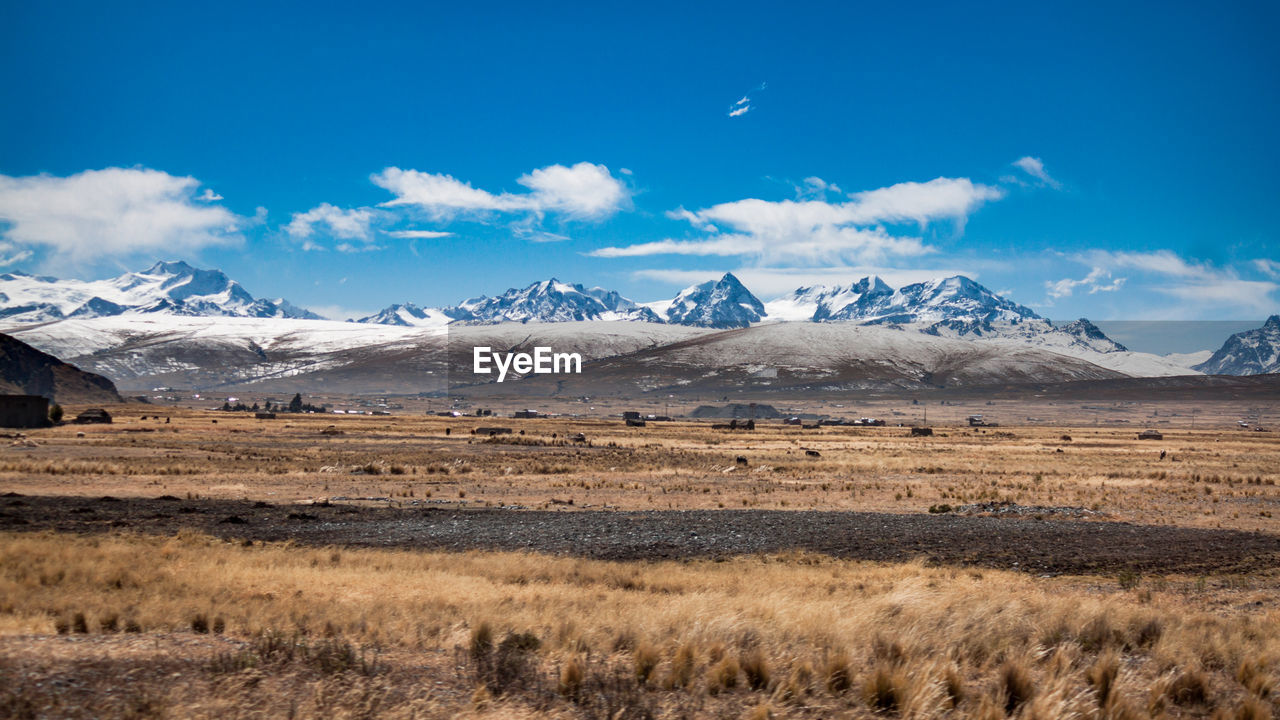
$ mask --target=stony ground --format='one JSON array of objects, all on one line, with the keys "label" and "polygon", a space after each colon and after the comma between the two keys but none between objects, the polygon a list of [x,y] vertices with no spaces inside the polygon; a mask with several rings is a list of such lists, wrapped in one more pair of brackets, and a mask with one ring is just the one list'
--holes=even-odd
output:
[{"label": "stony ground", "polygon": [[258,501],[22,496],[0,497],[0,529],[27,531],[48,530],[79,533],[132,532],[172,534],[186,528],[221,537],[263,541],[293,541],[308,545],[333,545],[465,551],[475,549],[522,550],[614,560],[714,557],[799,550],[852,559],[902,561],[923,558],[930,562],[1015,569],[1035,573],[1202,573],[1247,572],[1280,564],[1280,537],[1268,534],[1064,518],[1056,515],[981,515],[743,510],[699,511],[545,511],[480,508],[396,507],[333,503],[326,505],[275,505]]}]

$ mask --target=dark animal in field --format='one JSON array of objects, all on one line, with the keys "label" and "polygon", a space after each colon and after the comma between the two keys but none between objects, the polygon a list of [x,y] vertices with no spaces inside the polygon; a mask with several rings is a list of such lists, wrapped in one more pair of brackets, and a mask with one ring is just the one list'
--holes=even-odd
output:
[{"label": "dark animal in field", "polygon": [[1165,458],[1167,454],[1167,450],[1162,450],[1160,453],[1160,460],[1166,459]]},{"label": "dark animal in field", "polygon": [[805,449],[806,456],[811,457],[820,458],[822,454],[818,451],[809,449]]},{"label": "dark animal in field", "polygon": [[570,441],[577,443],[586,443],[587,439],[584,433],[578,433],[570,437]]},{"label": "dark animal in field", "polygon": [[729,424],[713,424],[712,429],[733,430],[755,430],[755,420],[745,420],[741,421],[737,419],[733,419]]},{"label": "dark animal in field", "polygon": [[1063,441],[1069,442],[1072,441],[1072,437],[1069,435],[1063,434],[1060,439]]},{"label": "dark animal in field", "polygon": [[741,466],[748,466],[748,459],[744,456],[737,456],[736,463]]},{"label": "dark animal in field", "polygon": [[444,434],[447,436],[451,435],[451,428],[445,428]]},{"label": "dark animal in field", "polygon": [[928,437],[933,435],[933,429],[928,427],[912,427],[910,430],[910,437]]}]

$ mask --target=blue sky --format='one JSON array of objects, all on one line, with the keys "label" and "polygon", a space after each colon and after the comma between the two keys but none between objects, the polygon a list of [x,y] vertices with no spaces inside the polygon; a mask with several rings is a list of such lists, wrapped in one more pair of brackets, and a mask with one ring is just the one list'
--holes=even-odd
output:
[{"label": "blue sky", "polygon": [[490,3],[479,9],[428,5],[116,5],[9,3],[0,8],[0,255],[3,268],[92,279],[176,258],[222,268],[258,296],[279,296],[339,316],[406,301],[437,306],[549,277],[610,287],[642,302],[671,296],[690,283],[731,269],[765,299],[801,284],[847,282],[876,271],[894,284],[962,272],[1051,318],[1261,319],[1280,310],[1280,143],[1279,6],[1274,3],[866,4],[680,3],[620,6]]}]

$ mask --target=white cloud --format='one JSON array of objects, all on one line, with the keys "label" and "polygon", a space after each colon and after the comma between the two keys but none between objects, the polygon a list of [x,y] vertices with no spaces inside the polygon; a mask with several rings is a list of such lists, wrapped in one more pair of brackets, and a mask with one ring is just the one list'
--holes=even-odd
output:
[{"label": "white cloud", "polygon": [[18,263],[28,259],[33,256],[32,251],[20,249],[8,242],[0,241],[0,267],[4,267]]},{"label": "white cloud", "polygon": [[403,230],[399,231],[388,231],[386,234],[391,237],[399,239],[434,239],[452,236],[453,232],[441,231],[413,230]]},{"label": "white cloud", "polygon": [[1269,259],[1255,259],[1252,264],[1262,273],[1274,279],[1280,280],[1280,262]]},{"label": "white cloud", "polygon": [[317,225],[327,226],[329,235],[337,239],[371,241],[371,225],[375,216],[374,211],[368,208],[342,209],[326,202],[306,212],[293,214],[291,222],[285,228],[290,236],[300,239],[307,239],[315,234]]},{"label": "white cloud", "polygon": [[852,261],[863,264],[882,262],[890,257],[918,256],[932,251],[918,237],[891,234],[882,224],[913,222],[923,227],[937,220],[951,220],[961,227],[969,215],[987,201],[1004,197],[1001,189],[974,183],[965,178],[940,178],[924,183],[909,182],[851,195],[848,203],[831,203],[819,200],[791,201],[741,200],[717,205],[693,213],[682,208],[668,213],[669,218],[684,219],[712,236],[704,239],[686,240],[669,239],[623,247],[605,247],[589,254],[598,257],[630,257],[664,254],[734,256],[754,256],[761,264]]},{"label": "white cloud", "polygon": [[1078,280],[1070,278],[1065,278],[1055,281],[1046,281],[1045,285],[1048,296],[1052,299],[1057,299],[1071,296],[1076,288],[1081,287],[1087,288],[1088,294],[1095,294],[1101,292],[1112,292],[1120,290],[1126,281],[1126,277],[1112,278],[1111,272],[1101,267],[1095,267],[1083,278]]},{"label": "white cloud", "polygon": [[198,199],[206,202],[214,202],[224,200],[223,196],[216,193],[211,189],[206,188],[202,194],[200,195]]},{"label": "white cloud", "polygon": [[1274,282],[1241,279],[1233,268],[1221,268],[1206,262],[1189,261],[1168,250],[1148,252],[1119,252],[1103,250],[1094,250],[1073,257],[1078,262],[1111,271],[1125,269],[1154,277],[1146,287],[1156,292],[1186,301],[1186,307],[1173,309],[1183,318],[1201,315],[1207,306],[1234,308],[1238,311],[1264,315],[1275,312],[1278,303],[1273,297],[1280,285]]},{"label": "white cloud", "polygon": [[345,253],[354,253],[374,251],[384,249],[380,246],[368,243],[357,245],[346,242],[342,242],[335,246],[335,250]]},{"label": "white cloud", "polygon": [[796,188],[796,200],[821,200],[826,198],[827,193],[831,192],[838,193],[842,193],[841,189],[833,183],[828,183],[821,178],[814,176],[805,178]]},{"label": "white cloud", "polygon": [[581,162],[570,167],[554,165],[532,171],[516,181],[533,191],[528,198],[536,212],[558,211],[571,217],[587,219],[605,218],[630,205],[630,193],[622,183],[611,175],[607,166]]},{"label": "white cloud", "polygon": [[[908,270],[873,266],[839,266],[806,268],[767,268],[743,267],[732,271],[751,291],[763,300],[768,300],[790,293],[798,288],[816,285],[845,285],[870,275],[877,275],[896,288],[937,278],[961,275],[976,279],[979,275],[971,269],[945,268]],[[725,270],[698,270],[644,269],[631,273],[635,279],[660,282],[680,286],[687,286],[721,277]]]},{"label": "white cloud", "polygon": [[159,253],[170,255],[194,251],[207,246],[235,244],[242,240],[237,229],[251,222],[220,206],[210,204],[214,195],[196,197],[199,181],[191,177],[177,177],[161,171],[143,168],[108,168],[88,171],[65,177],[47,175],[16,177],[0,175],[0,227],[0,236],[21,254],[41,247],[50,251],[50,262],[87,263],[105,258]]},{"label": "white cloud", "polygon": [[529,213],[539,216],[553,211],[573,219],[601,220],[630,207],[630,190],[603,165],[581,162],[571,166],[553,165],[535,170],[518,178],[517,182],[531,191],[526,193],[491,193],[444,174],[436,174],[390,167],[371,177],[372,182],[394,194],[396,198],[381,204],[385,207],[408,206],[419,208],[435,219],[448,219],[460,214],[504,213]]},{"label": "white cloud", "polygon": [[735,102],[730,105],[727,111],[727,116],[730,118],[739,117],[748,113],[751,109],[752,95],[766,89],[768,83],[762,83],[747,93]]},{"label": "white cloud", "polygon": [[1043,161],[1039,157],[1025,156],[1011,163],[1032,177],[1044,184],[1055,189],[1060,189],[1061,185],[1059,181],[1050,176],[1044,167]]}]

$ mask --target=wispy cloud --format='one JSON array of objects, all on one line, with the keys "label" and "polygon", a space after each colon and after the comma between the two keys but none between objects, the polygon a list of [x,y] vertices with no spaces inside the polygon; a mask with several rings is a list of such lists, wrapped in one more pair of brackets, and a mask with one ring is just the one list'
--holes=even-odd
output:
[{"label": "wispy cloud", "polygon": [[451,236],[455,233],[444,231],[413,230],[401,230],[397,231],[388,231],[386,234],[390,237],[401,239],[437,239]]},{"label": "wispy cloud", "polygon": [[21,177],[0,175],[0,225],[1,255],[14,262],[31,257],[36,249],[50,252],[46,265],[86,264],[109,258],[191,252],[210,246],[241,243],[240,228],[254,223],[254,219],[242,217],[215,203],[220,197],[210,191],[197,195],[200,182],[192,177],[180,177],[148,168],[116,168],[87,171],[64,177],[45,174]]},{"label": "wispy cloud", "polygon": [[733,118],[742,116],[748,113],[752,108],[752,96],[755,94],[767,89],[767,83],[763,83],[749,91],[736,101],[730,105],[726,113],[728,117]]},{"label": "wispy cloud", "polygon": [[1041,184],[1056,189],[1061,189],[1061,183],[1050,175],[1046,170],[1043,162],[1040,158],[1031,156],[1025,156],[1013,162],[1012,165],[1018,168]]},{"label": "wispy cloud", "polygon": [[631,257],[668,254],[683,255],[750,256],[762,265],[852,261],[861,264],[879,263],[891,257],[918,256],[932,251],[919,237],[891,232],[885,225],[913,223],[922,228],[935,221],[950,220],[961,228],[968,216],[984,203],[1004,196],[1002,189],[974,183],[966,178],[939,178],[923,183],[909,182],[851,195],[849,202],[741,200],[717,205],[695,212],[679,209],[668,216],[686,220],[709,237],[689,240],[670,239],[621,247],[605,247],[589,253],[597,257]]},{"label": "wispy cloud", "polygon": [[1045,286],[1048,297],[1054,300],[1071,296],[1078,287],[1086,290],[1088,294],[1095,294],[1101,292],[1112,292],[1120,290],[1128,278],[1123,277],[1113,278],[1110,271],[1101,267],[1095,267],[1082,279],[1065,278],[1055,281],[1046,281]]},{"label": "wispy cloud", "polygon": [[1216,266],[1210,263],[1185,259],[1170,250],[1161,250],[1149,252],[1119,252],[1098,249],[1075,256],[1077,262],[1113,272],[1120,269],[1152,277],[1145,287],[1158,293],[1182,300],[1186,304],[1181,308],[1174,308],[1176,315],[1184,318],[1201,315],[1207,307],[1232,308],[1239,312],[1264,315],[1275,311],[1279,304],[1274,296],[1280,285],[1275,282],[1243,279],[1234,268]]},{"label": "wispy cloud", "polygon": [[1270,278],[1280,280],[1280,262],[1269,259],[1256,259],[1251,262],[1258,270]]}]

